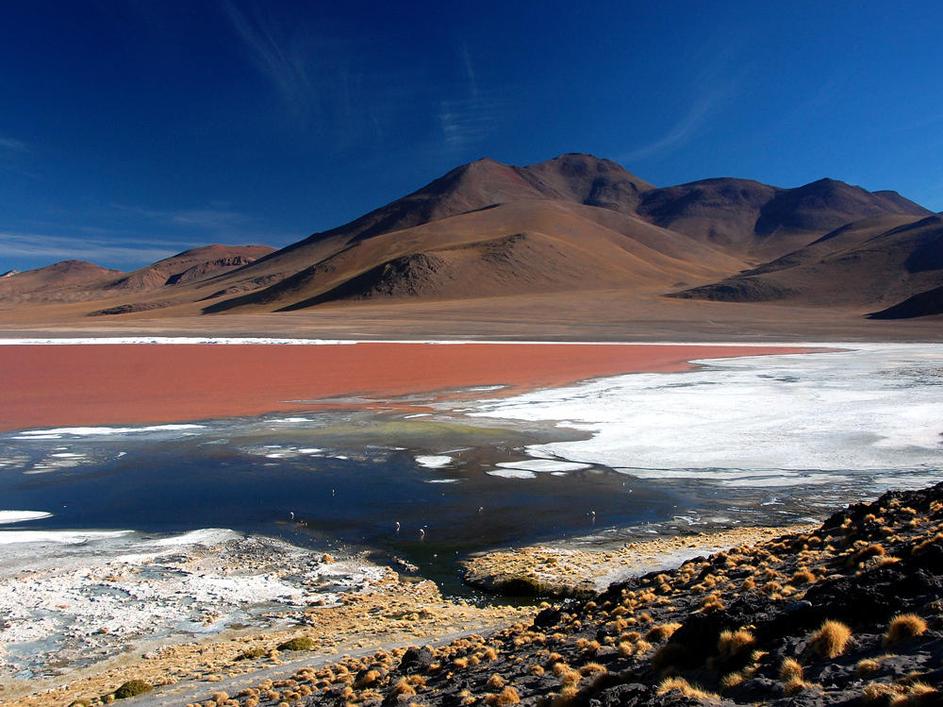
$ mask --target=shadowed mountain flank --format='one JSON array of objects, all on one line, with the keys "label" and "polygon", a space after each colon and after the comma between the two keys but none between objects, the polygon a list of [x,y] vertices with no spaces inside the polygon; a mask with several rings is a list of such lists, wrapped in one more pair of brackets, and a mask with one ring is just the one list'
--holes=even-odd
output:
[{"label": "shadowed mountain flank", "polygon": [[907,223],[899,224],[900,217],[875,217],[841,227],[805,247],[763,265],[710,285],[693,288],[677,293],[675,297],[723,301],[752,302],[778,300],[822,306],[835,305],[884,308],[943,284],[943,217],[935,215]]},{"label": "shadowed mountain flank", "polygon": [[815,240],[821,235],[848,223],[877,215],[899,214],[913,217],[929,215],[929,211],[893,192],[872,192],[831,179],[824,179],[795,189],[781,189],[749,180],[719,177],[645,193],[638,212],[661,226],[684,233],[701,241],[709,242],[755,260],[767,260],[784,255]]},{"label": "shadowed mountain flank", "polygon": [[867,315],[872,319],[904,319],[943,314],[943,285],[914,295],[897,304],[880,311]]}]

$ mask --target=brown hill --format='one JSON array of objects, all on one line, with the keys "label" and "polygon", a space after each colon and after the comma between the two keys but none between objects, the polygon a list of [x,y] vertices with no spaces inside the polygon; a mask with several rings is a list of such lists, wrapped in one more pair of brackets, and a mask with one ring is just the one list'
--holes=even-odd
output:
[{"label": "brown hill", "polygon": [[130,273],[110,284],[107,289],[139,291],[196,282],[211,276],[247,265],[274,251],[272,247],[260,245],[234,246],[218,244],[212,244],[182,252]]},{"label": "brown hill", "polygon": [[901,217],[876,217],[842,227],[805,247],[769,263],[714,284],[690,289],[677,294],[677,297],[739,302],[750,302],[778,300],[821,306],[886,307],[943,284],[943,217],[935,215],[900,224]]},{"label": "brown hill", "polygon": [[742,267],[742,262],[685,237],[615,211],[564,201],[534,199],[511,202],[352,242],[336,248],[330,254],[298,272],[263,289],[206,307],[209,313],[245,307],[264,307],[268,309],[297,309],[329,301],[416,297],[446,299],[518,295],[542,292],[591,290],[620,287],[628,291],[662,291],[673,283],[704,281],[712,274]]},{"label": "brown hill", "polygon": [[48,266],[21,272],[11,272],[0,278],[0,300],[10,304],[42,301],[57,302],[69,302],[90,298],[89,290],[96,291],[116,278],[123,275],[122,271],[108,269],[83,260],[65,260]]},{"label": "brown hill", "polygon": [[734,254],[762,262],[801,248],[824,234],[845,224],[875,215],[890,214],[924,216],[932,213],[892,191],[871,192],[836,180],[824,179],[794,189],[781,189],[749,180],[717,178],[651,191],[644,194],[638,211],[641,215],[660,225],[726,249]]},{"label": "brown hill", "polygon": [[[525,167],[516,167],[485,158],[458,167],[420,189],[334,229],[314,234],[262,259],[236,277],[227,279],[221,289],[212,296],[236,295],[265,287],[289,277],[330,256],[354,242],[505,203],[546,199],[578,203],[618,210],[632,214],[641,194],[652,187],[617,164],[588,155],[573,153]],[[512,228],[505,235],[516,232]]]}]

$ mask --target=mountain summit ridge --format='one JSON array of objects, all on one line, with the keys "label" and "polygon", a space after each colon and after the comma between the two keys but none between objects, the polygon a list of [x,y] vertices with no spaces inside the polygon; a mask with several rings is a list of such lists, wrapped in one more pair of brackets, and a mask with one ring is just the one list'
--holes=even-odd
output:
[{"label": "mountain summit ridge", "polygon": [[[716,177],[660,188],[614,161],[573,151],[521,167],[484,157],[458,166],[408,194],[337,227],[312,234],[278,250],[261,247],[211,246],[186,251],[130,273],[88,274],[66,289],[71,300],[106,301],[94,312],[123,315],[146,311],[219,313],[293,311],[363,302],[456,301],[604,291],[621,292],[627,305],[668,297],[729,302],[779,302],[820,307],[835,305],[860,308],[862,314],[893,309],[894,304],[943,284],[930,223],[919,226],[919,239],[906,226],[939,216],[891,190],[872,191],[827,177],[797,187],[783,188],[748,179]],[[28,274],[16,274],[0,281],[0,300],[24,301],[21,286]],[[61,301],[63,293],[44,280],[24,298],[30,302]],[[832,294],[835,283],[855,281],[859,286]],[[914,267],[915,260],[927,259],[928,267]]]}]

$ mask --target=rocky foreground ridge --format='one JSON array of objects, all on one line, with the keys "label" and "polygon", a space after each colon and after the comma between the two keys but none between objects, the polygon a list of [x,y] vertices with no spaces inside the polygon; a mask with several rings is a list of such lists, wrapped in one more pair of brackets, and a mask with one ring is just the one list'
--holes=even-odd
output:
[{"label": "rocky foreground ridge", "polygon": [[287,704],[432,705],[662,705],[768,704],[779,705],[939,705],[943,676],[943,488],[942,484],[919,492],[890,492],[875,502],[855,505],[830,517],[814,532],[798,533],[688,561],[673,571],[654,573],[616,585],[592,599],[543,606],[530,622],[516,624],[492,635],[463,638],[444,646],[402,649],[298,671],[290,680],[266,681],[237,695],[214,694],[212,703],[231,705]]}]

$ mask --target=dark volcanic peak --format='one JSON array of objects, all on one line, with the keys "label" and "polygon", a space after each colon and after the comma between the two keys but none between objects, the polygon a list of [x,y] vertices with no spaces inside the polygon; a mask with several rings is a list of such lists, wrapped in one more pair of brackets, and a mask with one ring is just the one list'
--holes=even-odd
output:
[{"label": "dark volcanic peak", "polygon": [[747,180],[728,178],[715,178],[650,191],[644,194],[639,209],[640,215],[663,227],[673,229],[710,243],[761,259],[775,258],[802,247],[828,232],[854,221],[880,214],[927,215],[929,211],[894,192],[872,192],[832,179],[822,179],[797,188],[785,189]]},{"label": "dark volcanic peak", "polygon": [[781,229],[799,231],[829,231],[846,223],[880,213],[900,213],[918,216],[928,213],[926,209],[895,194],[877,192],[873,193],[837,180],[825,178],[800,187],[780,191],[763,208],[756,225],[756,233],[763,235],[773,234]]},{"label": "dark volcanic peak", "polygon": [[724,247],[748,250],[754,237],[754,229],[761,210],[777,193],[777,188],[754,181],[731,178],[712,178],[647,192],[643,197],[639,209],[640,214],[654,223]]},{"label": "dark volcanic peak", "polygon": [[578,202],[586,205],[606,208],[626,213],[633,213],[637,209],[642,194],[654,189],[653,185],[633,175],[616,162],[582,153],[567,153],[550,160],[517,169],[529,181],[546,197]]}]

